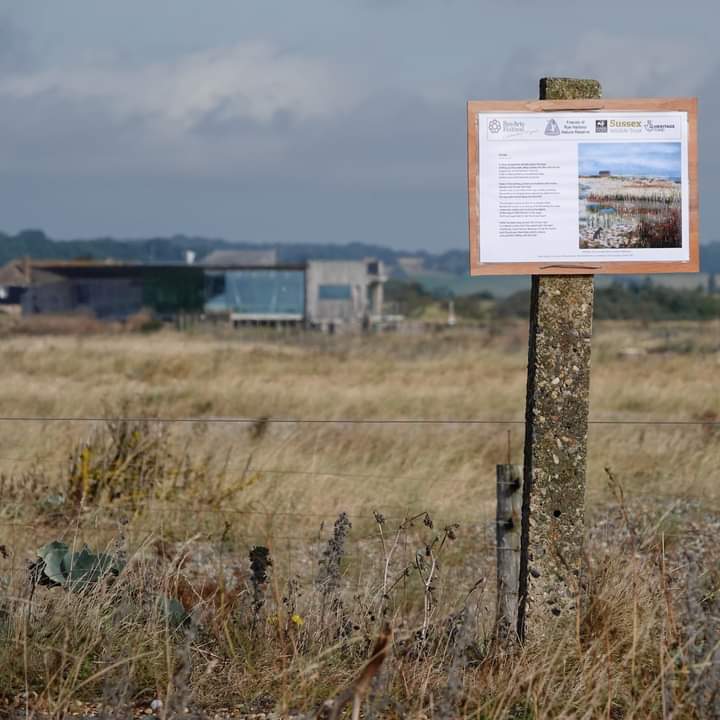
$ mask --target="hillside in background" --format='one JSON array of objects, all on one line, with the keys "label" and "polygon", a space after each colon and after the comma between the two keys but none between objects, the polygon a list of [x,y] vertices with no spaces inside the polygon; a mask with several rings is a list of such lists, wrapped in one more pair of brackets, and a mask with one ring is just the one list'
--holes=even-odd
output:
[{"label": "hillside in background", "polygon": [[[267,249],[268,245],[240,242],[235,243],[219,239],[199,238],[180,235],[170,237],[126,240],[122,239],[104,238],[81,240],[53,240],[39,230],[26,230],[14,235],[0,233],[0,265],[18,257],[27,256],[37,259],[109,259],[140,262],[184,262],[186,251],[193,251],[199,259],[214,250],[227,249]],[[328,259],[349,260],[373,257],[381,259],[391,268],[399,267],[397,259],[409,253],[400,253],[387,247],[359,243],[343,244],[275,244],[280,262],[297,263],[310,259]],[[427,267],[455,271],[460,271],[461,261],[466,264],[466,254],[461,251],[436,256],[423,252],[409,254],[425,262]]]},{"label": "hillside in background", "polygon": [[712,274],[720,274],[720,240],[712,243],[701,245],[701,271]]},{"label": "hillside in background", "polygon": [[113,259],[123,261],[146,262],[179,262],[184,261],[186,250],[192,250],[200,257],[216,249],[226,249],[236,247],[232,244],[221,240],[217,240],[179,236],[168,238],[152,238],[137,240],[121,240],[110,238],[101,238],[86,240],[70,240],[56,241],[49,238],[41,230],[26,230],[14,235],[0,234],[0,265],[13,259],[26,256],[36,259],[68,260],[75,259]]},{"label": "hillside in background", "polygon": [[[467,274],[468,258],[466,250],[451,250],[436,254],[425,251],[400,251],[379,245],[361,243],[339,244],[275,244],[280,263],[300,263],[309,259],[358,260],[369,257],[377,258],[383,261],[392,277],[419,283],[424,289],[438,296],[462,296],[488,292],[500,298],[527,287],[529,278],[523,276],[472,278]],[[13,259],[26,256],[36,259],[112,259],[131,262],[166,263],[184,262],[187,250],[194,252],[198,260],[214,250],[225,249],[267,249],[267,245],[179,235],[170,237],[126,240],[109,238],[55,241],[39,230],[26,230],[14,235],[0,233],[0,266]],[[693,274],[653,276],[653,283],[680,288],[691,288],[707,285],[707,279]],[[701,264],[703,273],[720,273],[720,241],[701,246]],[[597,280],[599,284],[611,284],[614,279],[606,276]],[[625,275],[623,282],[634,282],[644,279]]]}]

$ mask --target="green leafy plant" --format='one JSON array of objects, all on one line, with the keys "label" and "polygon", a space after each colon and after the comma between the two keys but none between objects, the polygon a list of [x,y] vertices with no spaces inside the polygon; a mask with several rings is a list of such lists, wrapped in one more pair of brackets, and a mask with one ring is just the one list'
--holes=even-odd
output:
[{"label": "green leafy plant", "polygon": [[186,625],[191,620],[191,614],[187,612],[184,606],[178,599],[158,594],[157,599],[160,611],[160,617],[164,618],[171,628],[176,629]]},{"label": "green leafy plant", "polygon": [[78,552],[71,549],[64,542],[54,541],[38,549],[37,553],[38,559],[30,564],[30,573],[34,584],[50,587],[62,587],[74,591],[80,591],[105,579],[115,577],[122,571],[125,564],[110,555],[103,553],[95,553],[85,546]]}]

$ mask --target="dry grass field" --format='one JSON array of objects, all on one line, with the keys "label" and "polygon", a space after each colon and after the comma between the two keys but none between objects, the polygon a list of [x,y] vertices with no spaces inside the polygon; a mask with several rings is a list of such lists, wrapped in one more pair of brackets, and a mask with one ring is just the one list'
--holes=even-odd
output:
[{"label": "dry grass field", "polygon": [[[146,709],[155,697],[165,702],[155,713],[167,717],[191,713],[310,713],[357,677],[386,621],[395,639],[363,707],[363,717],[589,718],[710,717],[720,706],[720,656],[715,593],[720,569],[711,549],[720,497],[720,426],[693,424],[650,424],[647,420],[718,421],[720,414],[720,324],[597,324],[593,343],[592,420],[630,422],[591,425],[588,478],[588,553],[586,593],[574,632],[509,656],[492,649],[494,574],[494,465],[522,458],[527,327],[363,337],[161,331],[154,334],[13,334],[0,339],[1,415],[0,430],[0,693],[9,708],[34,708],[53,716],[102,705],[117,718]],[[26,567],[41,546],[55,539],[116,557],[120,574],[78,587],[33,586]],[[484,424],[350,422],[370,419],[489,420]],[[348,422],[269,422],[265,418],[343,420]],[[29,420],[36,417],[97,418],[63,422]],[[229,417],[256,419],[245,423],[209,421]],[[152,418],[185,418],[187,422],[167,423]]]}]

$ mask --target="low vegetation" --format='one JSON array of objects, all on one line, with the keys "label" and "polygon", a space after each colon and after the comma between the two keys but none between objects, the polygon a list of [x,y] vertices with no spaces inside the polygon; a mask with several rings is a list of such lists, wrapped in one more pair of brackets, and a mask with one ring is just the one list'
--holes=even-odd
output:
[{"label": "low vegetation", "polygon": [[[720,295],[708,293],[700,289],[676,289],[648,282],[627,284],[618,282],[606,287],[596,288],[594,317],[598,320],[634,320],[647,321],[670,320],[710,320],[720,317]],[[457,322],[488,324],[511,317],[527,318],[530,301],[529,290],[519,291],[507,297],[494,300],[490,293],[484,292],[453,297],[451,293],[433,293],[424,289],[421,284],[391,281],[387,289],[387,297],[395,309],[412,320],[425,320],[429,322],[447,322],[449,305],[451,299]]]},{"label": "low vegetation", "polygon": [[[69,336],[7,336],[0,343],[6,390],[0,399],[0,416],[89,418],[78,422],[4,422],[0,443],[0,619],[0,713],[35,711],[59,718],[69,712],[120,717],[146,711],[160,716],[276,714],[312,717],[329,701],[361,695],[363,716],[394,718],[712,718],[720,701],[717,607],[720,574],[713,542],[720,526],[717,483],[720,449],[715,425],[593,425],[590,437],[587,556],[579,615],[572,629],[514,651],[494,645],[494,465],[521,459],[522,425],[354,424],[348,421],[371,418],[521,419],[523,407],[527,327],[511,318],[500,327],[455,328],[432,334],[349,337],[266,333],[172,333]],[[597,323],[591,407],[595,419],[718,421],[716,375],[720,327],[714,323]],[[329,418],[341,423],[275,423],[270,418]],[[248,419],[243,423],[211,421],[222,416]],[[384,662],[367,664],[375,652]]]},{"label": "low vegetation", "polygon": [[[709,294],[699,289],[693,290],[680,290],[650,283],[628,285],[617,283],[609,287],[596,289],[594,313],[596,320],[638,320],[642,321],[679,320],[710,320],[720,317],[720,294]],[[529,305],[529,291],[517,293],[497,303],[496,312],[502,317],[514,316],[526,318]]]}]

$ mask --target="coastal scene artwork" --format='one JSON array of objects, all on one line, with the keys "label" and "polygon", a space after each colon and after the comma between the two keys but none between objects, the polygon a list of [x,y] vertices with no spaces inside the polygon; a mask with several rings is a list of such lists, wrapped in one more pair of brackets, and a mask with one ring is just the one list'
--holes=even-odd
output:
[{"label": "coastal scene artwork", "polygon": [[580,213],[579,215],[579,246],[581,250],[664,248],[680,248],[682,243],[681,201],[682,197],[681,142],[606,143],[579,143],[578,150]]}]

